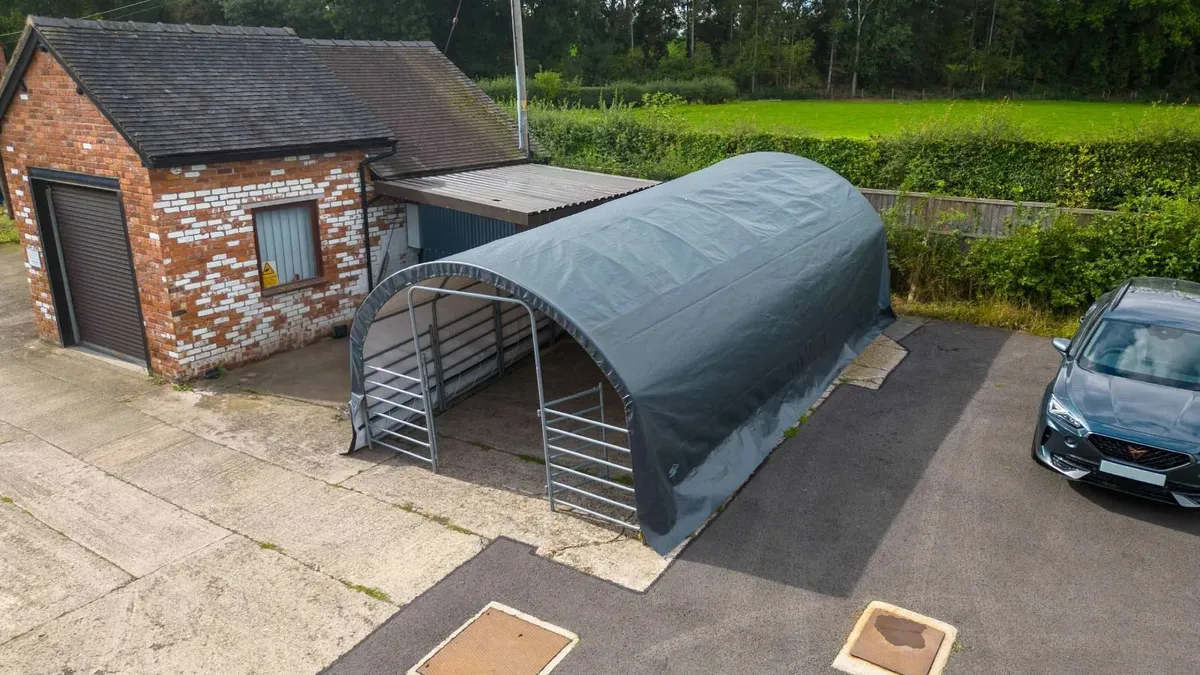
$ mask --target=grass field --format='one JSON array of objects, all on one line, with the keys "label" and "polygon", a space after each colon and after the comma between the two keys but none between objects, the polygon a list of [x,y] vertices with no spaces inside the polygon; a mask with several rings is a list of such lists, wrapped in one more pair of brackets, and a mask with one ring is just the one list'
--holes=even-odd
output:
[{"label": "grass field", "polygon": [[[886,135],[942,117],[970,119],[1002,104],[983,101],[920,101],[914,102],[801,100],[797,101],[748,101],[714,105],[690,105],[671,108],[671,114],[684,124],[698,129],[715,130],[745,129],[822,137],[865,138],[874,135]],[[1150,104],[1047,101],[1002,103],[1006,116],[1032,138],[1068,140],[1128,133],[1145,123],[1171,116],[1173,123],[1200,126],[1200,105],[1157,107]],[[651,111],[639,109],[638,114],[655,114]]]}]

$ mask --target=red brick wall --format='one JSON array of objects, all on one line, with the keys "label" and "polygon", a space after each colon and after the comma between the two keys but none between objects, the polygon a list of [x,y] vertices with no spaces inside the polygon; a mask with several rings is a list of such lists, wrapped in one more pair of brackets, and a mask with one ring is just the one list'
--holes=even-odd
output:
[{"label": "red brick wall", "polygon": [[[216,365],[235,365],[327,336],[335,324],[350,322],[366,290],[357,168],[365,152],[344,152],[253,161],[151,170],[154,214],[164,237],[164,262],[177,339],[169,355],[180,364],[174,375],[194,375]],[[319,283],[289,291],[265,295],[259,272],[252,208],[262,205],[312,199],[317,205],[323,275]],[[372,207],[373,243],[377,252],[379,228],[403,226],[403,207],[389,202]]]},{"label": "red brick wall", "polygon": [[18,92],[1,120],[0,139],[10,198],[24,247],[35,249],[43,263],[40,269],[26,265],[38,332],[46,340],[60,342],[52,293],[46,271],[27,171],[30,167],[61,170],[119,179],[127,222],[150,349],[151,367],[155,372],[168,369],[167,347],[175,342],[162,275],[160,242],[151,212],[151,191],[148,171],[141,166],[140,158],[86,96],[76,93],[76,84],[50,54],[36,50],[24,76],[28,92]]},{"label": "red brick wall", "polygon": [[[366,290],[357,168],[365,155],[362,151],[161,169],[144,169],[138,156],[84,95],[75,94],[75,84],[49,54],[36,52],[24,77],[30,92],[17,95],[4,116],[0,139],[14,209],[25,245],[36,248],[43,259],[27,175],[28,167],[56,169],[119,179],[133,252],[153,371],[169,377],[189,377],[219,365],[234,365],[321,338],[336,324],[350,321]],[[308,197],[317,201],[323,278],[319,283],[287,292],[263,295],[259,274],[251,209],[258,205]],[[50,285],[43,268],[27,267],[39,334],[57,343],[59,336]],[[386,228],[403,237],[404,211],[402,205],[385,201],[371,207],[373,249],[377,254],[380,232]]]}]

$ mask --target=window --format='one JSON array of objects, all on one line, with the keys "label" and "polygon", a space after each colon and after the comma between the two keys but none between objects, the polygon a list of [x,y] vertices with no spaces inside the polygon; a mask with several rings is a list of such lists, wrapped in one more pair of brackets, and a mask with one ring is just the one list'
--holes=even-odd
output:
[{"label": "window", "polygon": [[1176,328],[1106,319],[1102,321],[1078,360],[1081,366],[1097,372],[1184,389],[1200,390],[1200,334]]},{"label": "window", "polygon": [[308,282],[320,281],[322,273],[317,222],[317,209],[315,201],[258,208],[252,211],[256,235],[260,279],[264,293],[278,292]]}]

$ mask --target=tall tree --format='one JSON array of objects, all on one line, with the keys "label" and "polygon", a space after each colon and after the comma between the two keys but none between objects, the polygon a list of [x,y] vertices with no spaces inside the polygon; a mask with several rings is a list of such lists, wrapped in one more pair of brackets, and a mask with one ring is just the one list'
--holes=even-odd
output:
[{"label": "tall tree", "polygon": [[852,65],[851,98],[856,97],[858,86],[858,79],[863,28],[865,22],[872,9],[881,0],[850,0],[850,5],[855,33],[854,38],[855,40]]}]

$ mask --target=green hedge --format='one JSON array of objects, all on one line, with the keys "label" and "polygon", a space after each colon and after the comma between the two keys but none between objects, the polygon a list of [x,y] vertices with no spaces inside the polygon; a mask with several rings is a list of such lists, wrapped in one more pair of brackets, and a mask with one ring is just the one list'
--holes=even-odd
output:
[{"label": "green hedge", "polygon": [[[712,77],[689,80],[659,80],[640,83],[636,82],[617,82],[603,86],[582,86],[551,73],[551,77],[535,77],[530,79],[527,85],[527,96],[531,101],[590,108],[620,104],[638,105],[645,94],[662,93],[678,96],[690,103],[721,103],[733,100],[737,97],[737,88],[733,80],[723,77]],[[499,102],[512,102],[515,98],[515,85],[512,77],[479,80],[477,83],[490,97]],[[548,75],[539,72],[538,76]]]},{"label": "green hedge", "polygon": [[737,130],[698,132],[672,122],[670,107],[650,117],[620,110],[612,112],[534,109],[531,119],[532,130],[543,149],[543,159],[555,164],[662,180],[677,177],[734,155],[756,151],[779,151],[801,155],[827,165],[857,186],[999,199],[1054,202],[1060,205],[1112,209],[1132,199],[1147,196],[1184,197],[1200,195],[1200,132],[1168,132],[1077,142],[1027,140],[1002,128],[923,129],[894,136],[867,139],[819,138]]},{"label": "green hedge", "polygon": [[930,301],[994,298],[1063,310],[1081,309],[1125,279],[1135,276],[1156,276],[1200,281],[1200,205],[1183,199],[1143,199],[1112,216],[1100,216],[1082,224],[1066,214],[1045,227],[1019,227],[1012,236],[1000,238],[969,238],[961,235],[896,224],[885,212],[893,290],[911,300]]}]

